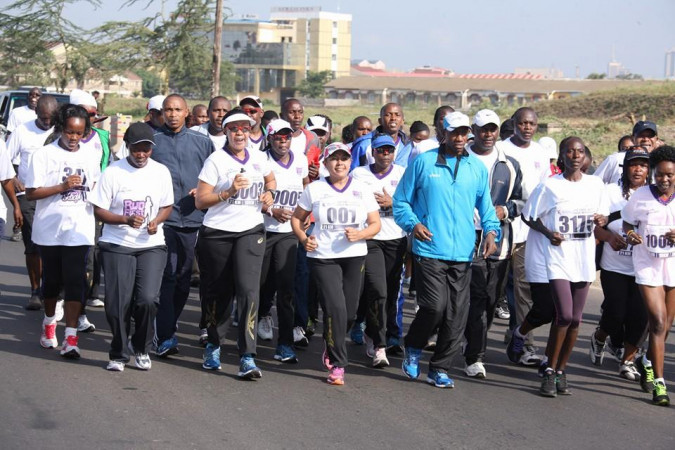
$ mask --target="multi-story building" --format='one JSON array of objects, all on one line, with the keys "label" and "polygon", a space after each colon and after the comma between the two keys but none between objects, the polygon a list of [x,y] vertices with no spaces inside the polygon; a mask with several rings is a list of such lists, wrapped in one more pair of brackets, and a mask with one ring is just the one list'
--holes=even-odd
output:
[{"label": "multi-story building", "polygon": [[347,14],[322,11],[320,7],[273,7],[269,20],[262,20],[252,17],[226,21],[223,30],[222,47],[223,59],[232,62],[240,79],[236,89],[241,92],[253,92],[257,94],[287,87],[293,87],[303,79],[309,71],[317,72],[329,71],[334,78],[350,75],[351,43],[351,15]]},{"label": "multi-story building", "polygon": [[664,78],[675,78],[675,47],[674,47],[667,51],[666,50],[665,59],[665,65]]}]

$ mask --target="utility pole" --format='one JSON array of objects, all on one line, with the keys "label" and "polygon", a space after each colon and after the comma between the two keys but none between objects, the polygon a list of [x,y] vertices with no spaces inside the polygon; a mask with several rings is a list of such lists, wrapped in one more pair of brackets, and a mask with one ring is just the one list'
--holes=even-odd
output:
[{"label": "utility pole", "polygon": [[212,76],[213,76],[212,81],[211,98],[220,95],[220,83],[221,57],[221,42],[222,36],[223,14],[223,0],[217,0],[216,7],[216,16],[214,34],[213,59]]}]

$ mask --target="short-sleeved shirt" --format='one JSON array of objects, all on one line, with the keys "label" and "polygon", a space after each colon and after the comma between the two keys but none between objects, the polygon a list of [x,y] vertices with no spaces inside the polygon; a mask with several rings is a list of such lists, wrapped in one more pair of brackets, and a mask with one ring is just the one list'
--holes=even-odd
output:
[{"label": "short-sleeved shirt", "polygon": [[94,245],[94,237],[95,225],[93,207],[87,200],[89,194],[100,175],[100,161],[80,149],[74,152],[61,148],[57,141],[35,151],[31,159],[25,184],[26,188],[50,187],[63,183],[68,176],[79,174],[84,182],[80,187],[37,200],[32,233],[32,241],[38,245],[53,246],[71,246]]},{"label": "short-sleeved shirt", "polygon": [[259,200],[259,196],[264,192],[265,185],[264,178],[272,172],[271,167],[266,155],[261,152],[250,152],[245,148],[244,153],[244,159],[240,160],[232,155],[229,151],[223,149],[215,151],[206,161],[198,179],[214,187],[214,192],[220,192],[230,188],[236,175],[242,173],[249,179],[249,187],[242,189],[233,196],[210,207],[204,218],[204,225],[211,228],[232,232],[240,232],[249,230],[263,223],[263,216],[261,212],[262,204]]},{"label": "short-sleeved shirt", "polygon": [[547,179],[541,188],[536,190],[528,200],[522,214],[529,220],[541,219],[544,226],[550,230],[562,234],[565,239],[560,246],[554,246],[549,242],[544,251],[548,280],[560,279],[576,282],[591,282],[595,280],[596,271],[595,264],[595,241],[593,233],[594,223],[594,214],[609,215],[609,210],[604,185],[599,178],[583,174],[581,179],[575,182],[566,179],[560,174]]},{"label": "short-sleeved shirt", "polygon": [[33,121],[38,118],[35,110],[31,109],[26,105],[23,106],[15,108],[11,111],[8,119],[7,128],[10,133],[12,133],[21,125],[28,122]]},{"label": "short-sleeved shirt", "polygon": [[[394,194],[402,176],[406,169],[393,163],[385,174],[381,175],[374,173],[372,165],[362,166],[355,168],[352,172],[352,176],[356,179],[368,185],[373,193],[377,193],[382,194],[384,189],[393,198]],[[393,206],[386,208],[379,208],[381,223],[381,231],[372,239],[377,240],[388,240],[399,239],[406,236],[405,232],[396,224],[393,215]]]},{"label": "short-sleeved shirt", "polygon": [[132,248],[146,248],[164,245],[163,223],[158,225],[157,233],[150,235],[147,230],[149,222],[156,218],[160,208],[173,205],[173,195],[171,175],[166,167],[156,161],[149,159],[146,166],[139,168],[133,167],[126,158],[110,165],[104,172],[88,198],[90,203],[118,215],[129,216],[136,215],[144,218],[143,224],[137,229],[127,225],[105,224],[100,241]]},{"label": "short-sleeved shirt", "polygon": [[327,259],[366,256],[367,252],[367,245],[365,240],[354,242],[349,242],[345,234],[345,228],[364,229],[368,213],[378,211],[379,207],[372,193],[372,189],[364,183],[350,176],[343,189],[338,189],[326,180],[318,180],[306,186],[297,205],[302,209],[313,213],[315,220],[315,226],[311,235],[316,237],[318,248],[314,251],[306,253],[309,258]]},{"label": "short-sleeved shirt", "polygon": [[[296,207],[299,199],[303,191],[303,179],[308,176],[308,165],[307,158],[303,155],[290,151],[288,164],[283,164],[280,160],[276,160],[269,150],[266,154],[271,168],[275,176],[276,184],[276,190],[273,208],[279,208],[286,209],[292,212]],[[282,224],[272,217],[265,215],[264,220],[266,232],[287,233],[292,232],[290,220]]]},{"label": "short-sleeved shirt", "polygon": [[26,177],[31,158],[35,151],[45,146],[45,141],[53,133],[53,127],[47,130],[43,130],[38,127],[34,120],[19,125],[16,129],[10,136],[8,142],[8,151],[13,162],[18,162],[18,180],[25,184]]},{"label": "short-sleeved shirt", "polygon": [[[615,251],[608,242],[604,242],[602,255],[600,263],[600,267],[605,270],[614,272],[630,276],[634,276],[634,271],[632,258],[633,246],[628,243],[627,248]],[[606,188],[610,214],[623,209],[627,203],[627,199],[623,195],[622,188],[617,184],[608,184]],[[627,237],[623,231],[623,222],[620,217],[612,221],[607,224],[607,230],[621,236],[626,240]]]},{"label": "short-sleeved shirt", "polygon": [[675,229],[675,198],[666,203],[659,199],[660,193],[654,185],[642,187],[635,191],[622,211],[622,219],[630,224],[636,226],[636,231],[642,238],[643,244],[634,246],[632,255],[637,283],[650,286],[664,286],[675,287],[675,246],[666,239],[665,233]]}]

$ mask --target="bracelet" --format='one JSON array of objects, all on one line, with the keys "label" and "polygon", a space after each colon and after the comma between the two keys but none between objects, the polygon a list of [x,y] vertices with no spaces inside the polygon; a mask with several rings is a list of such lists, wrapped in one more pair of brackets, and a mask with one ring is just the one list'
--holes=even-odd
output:
[{"label": "bracelet", "polygon": [[222,193],[225,191],[221,191],[217,193],[217,195],[219,199],[220,202],[224,202],[226,199],[222,197]]},{"label": "bracelet", "polygon": [[629,238],[632,234],[638,235],[637,234],[634,230],[635,229],[633,229],[629,230],[626,234]]}]

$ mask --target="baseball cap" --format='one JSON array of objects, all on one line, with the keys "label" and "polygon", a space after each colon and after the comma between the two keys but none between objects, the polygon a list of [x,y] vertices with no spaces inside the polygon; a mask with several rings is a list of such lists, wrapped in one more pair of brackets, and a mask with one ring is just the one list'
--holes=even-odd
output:
[{"label": "baseball cap", "polygon": [[163,106],[163,101],[165,100],[166,96],[162,95],[157,95],[152,97],[151,97],[147,105],[147,110],[149,111],[153,109],[160,110],[162,110]]},{"label": "baseball cap", "polygon": [[263,105],[262,101],[259,97],[250,95],[252,96],[247,96],[241,99],[239,103],[240,106],[242,106],[247,102],[255,104],[255,106],[260,107],[258,108],[263,109]]},{"label": "baseball cap", "polygon": [[155,144],[153,136],[154,136],[154,130],[150,126],[143,122],[135,122],[128,127],[124,135],[123,139],[127,146],[135,144],[142,142],[149,142]]},{"label": "baseball cap", "polygon": [[543,147],[548,159],[558,159],[558,147],[556,141],[552,138],[548,136],[544,136],[539,139],[538,143]]},{"label": "baseball cap", "polygon": [[396,147],[396,145],[393,139],[389,135],[385,134],[381,134],[377,136],[371,141],[371,148],[375,149],[378,148],[386,146]]},{"label": "baseball cap", "polygon": [[289,134],[293,132],[291,125],[286,121],[282,119],[275,119],[270,121],[267,127],[267,135],[274,135],[284,130],[288,130]]},{"label": "baseball cap", "polygon": [[649,160],[649,154],[644,148],[640,147],[633,147],[627,151],[626,151],[624,159],[624,163],[636,159],[645,159]]},{"label": "baseball cap", "polygon": [[494,111],[487,109],[483,109],[478,111],[475,115],[473,119],[473,124],[477,125],[479,128],[491,123],[494,124],[498,127],[500,127],[500,120],[498,116]]},{"label": "baseball cap", "polygon": [[75,105],[97,107],[97,103],[94,97],[90,94],[82,90],[78,89],[75,89],[70,92],[69,102]]},{"label": "baseball cap", "polygon": [[239,110],[232,110],[237,112],[230,115],[226,115],[222,123],[223,128],[228,124],[233,122],[242,121],[246,121],[252,126],[256,125],[256,121],[250,118],[250,117]]},{"label": "baseball cap", "polygon": [[635,136],[639,135],[640,133],[646,130],[651,130],[656,134],[654,135],[658,135],[657,127],[655,123],[650,121],[639,121],[634,125],[633,129],[633,133],[631,133]]},{"label": "baseball cap", "polygon": [[307,121],[307,129],[311,131],[318,130],[322,130],[328,133],[329,131],[328,123],[325,117],[318,116],[311,116]]},{"label": "baseball cap", "polygon": [[470,127],[470,122],[468,116],[460,112],[456,111],[448,114],[444,117],[443,122],[443,128],[448,131],[453,131],[458,128],[463,127]]},{"label": "baseball cap", "polygon": [[351,157],[351,152],[350,148],[340,142],[336,142],[329,145],[324,149],[324,153],[323,158],[325,159],[329,157],[331,155],[338,151],[343,151],[350,155]]}]

